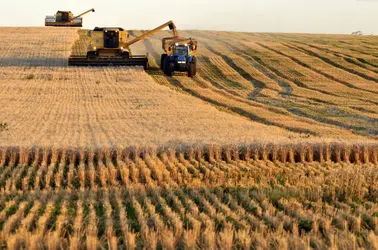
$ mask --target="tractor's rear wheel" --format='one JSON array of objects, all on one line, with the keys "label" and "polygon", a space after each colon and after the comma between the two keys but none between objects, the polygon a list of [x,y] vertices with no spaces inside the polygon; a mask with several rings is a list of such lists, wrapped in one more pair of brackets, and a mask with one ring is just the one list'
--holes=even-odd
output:
[{"label": "tractor's rear wheel", "polygon": [[195,65],[192,61],[190,64],[189,62],[188,73],[188,77],[194,77],[196,72],[195,71]]},{"label": "tractor's rear wheel", "polygon": [[163,66],[163,71],[165,75],[168,75],[167,71],[168,67],[167,67],[169,63],[169,57],[165,57],[164,59]]},{"label": "tractor's rear wheel", "polygon": [[165,63],[165,59],[167,56],[167,54],[162,54],[161,56],[160,69],[163,70],[164,70]]},{"label": "tractor's rear wheel", "polygon": [[197,61],[195,57],[194,56],[192,62],[189,63],[188,72],[188,77],[194,77],[196,75],[197,71]]},{"label": "tractor's rear wheel", "polygon": [[193,68],[194,66],[193,72],[193,76],[196,76],[197,72],[197,61],[196,57],[193,57],[193,65],[194,63]]}]

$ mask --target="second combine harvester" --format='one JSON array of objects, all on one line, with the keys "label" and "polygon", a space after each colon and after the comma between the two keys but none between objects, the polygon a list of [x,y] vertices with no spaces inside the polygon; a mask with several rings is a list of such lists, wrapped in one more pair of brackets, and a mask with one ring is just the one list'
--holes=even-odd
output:
[{"label": "second combine harvester", "polygon": [[94,8],[91,9],[80,14],[81,15],[74,16],[71,11],[57,11],[57,13],[53,16],[46,16],[45,21],[45,26],[64,27],[82,27],[83,25],[83,16],[91,12],[95,12]]},{"label": "second combine harvester", "polygon": [[161,67],[166,75],[172,76],[174,71],[187,72],[190,77],[196,75],[196,59],[194,56],[197,50],[197,42],[192,39],[187,39],[179,37],[175,24],[170,21],[140,36],[129,41],[129,34],[122,28],[110,28],[112,27],[102,28],[96,27],[93,31],[89,31],[90,43],[88,47],[86,56],[71,56],[69,59],[69,65],[74,66],[143,66],[146,70],[148,67],[148,56],[144,55],[132,55],[130,46],[154,34],[167,27],[173,32],[173,37],[165,38],[162,41],[164,53],[161,58]]}]

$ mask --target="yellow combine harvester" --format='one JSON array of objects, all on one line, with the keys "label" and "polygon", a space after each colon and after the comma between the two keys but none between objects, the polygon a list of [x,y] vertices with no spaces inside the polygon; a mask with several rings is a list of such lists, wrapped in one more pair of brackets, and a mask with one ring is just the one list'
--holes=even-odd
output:
[{"label": "yellow combine harvester", "polygon": [[88,36],[90,37],[91,41],[88,47],[87,54],[86,56],[71,56],[69,59],[69,65],[74,66],[143,66],[146,70],[148,67],[148,57],[144,55],[142,56],[132,55],[130,46],[150,36],[167,27],[173,31],[174,36],[177,36],[177,32],[175,24],[171,21],[170,21],[128,42],[129,34],[122,28],[102,28],[96,27],[93,31],[89,31]]},{"label": "yellow combine harvester", "polygon": [[75,16],[74,17],[71,11],[59,11],[53,16],[46,16],[45,21],[45,26],[64,27],[82,27],[83,23],[83,18],[81,17],[90,12],[96,12],[93,8],[79,15]]}]

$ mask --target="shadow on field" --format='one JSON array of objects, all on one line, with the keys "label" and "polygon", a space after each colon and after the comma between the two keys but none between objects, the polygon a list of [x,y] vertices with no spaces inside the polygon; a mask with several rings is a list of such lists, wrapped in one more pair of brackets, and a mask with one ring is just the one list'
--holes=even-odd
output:
[{"label": "shadow on field", "polygon": [[68,58],[64,57],[60,58],[0,58],[0,67],[15,67],[19,66],[28,67],[67,67],[68,65]]}]

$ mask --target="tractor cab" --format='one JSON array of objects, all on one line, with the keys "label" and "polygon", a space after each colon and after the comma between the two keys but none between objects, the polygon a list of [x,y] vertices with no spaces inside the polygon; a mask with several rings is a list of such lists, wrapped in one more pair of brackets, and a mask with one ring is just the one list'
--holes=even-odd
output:
[{"label": "tractor cab", "polygon": [[180,71],[185,71],[186,69],[187,63],[190,59],[190,55],[189,46],[188,48],[187,44],[178,44],[177,42],[173,48],[173,52],[171,56],[172,58],[171,60],[175,62],[176,68],[175,70]]},{"label": "tractor cab", "polygon": [[182,56],[186,57],[189,56],[190,53],[189,48],[187,45],[179,45],[177,43],[173,50],[173,55],[176,56]]}]

